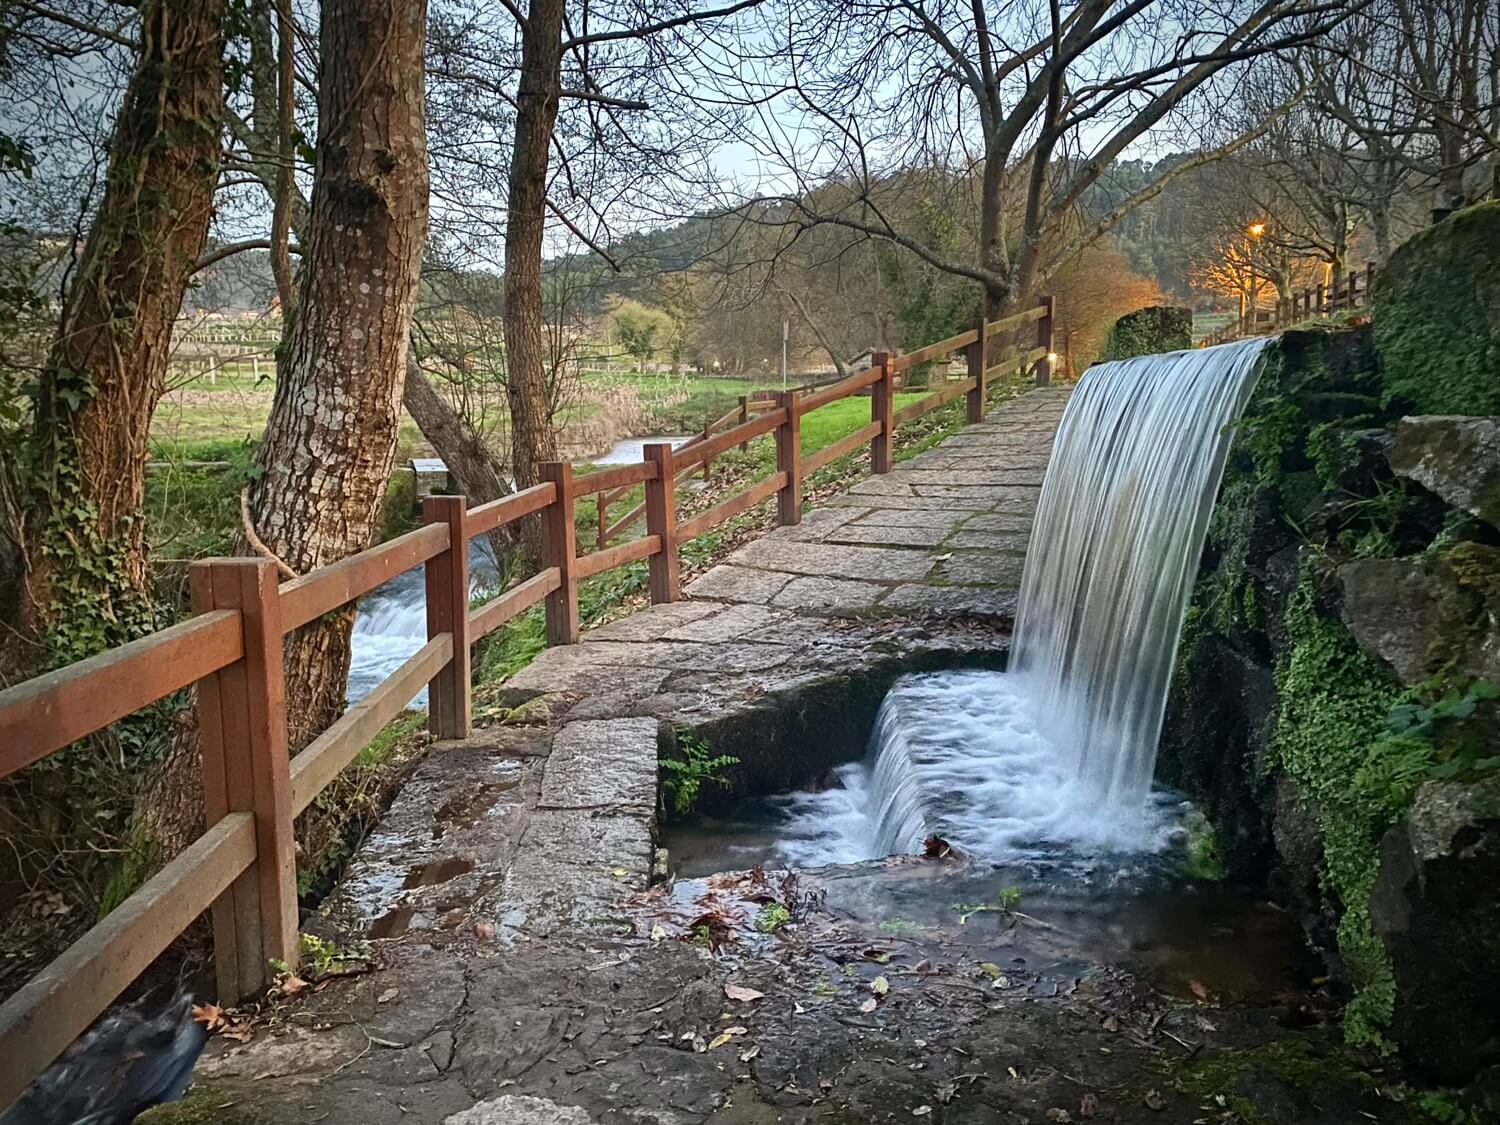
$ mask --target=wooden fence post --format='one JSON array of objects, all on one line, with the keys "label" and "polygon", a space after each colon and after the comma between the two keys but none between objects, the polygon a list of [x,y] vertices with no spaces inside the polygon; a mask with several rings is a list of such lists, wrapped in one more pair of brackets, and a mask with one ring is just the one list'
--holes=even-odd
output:
[{"label": "wooden fence post", "polygon": [[[702,479],[706,482],[710,480],[710,470],[712,458],[705,458],[702,464]],[[700,440],[706,442],[712,437],[712,430],[711,426],[705,426],[700,436]]]},{"label": "wooden fence post", "polygon": [[576,529],[574,520],[573,467],[569,462],[551,461],[538,464],[538,481],[553,483],[558,491],[554,501],[543,510],[543,567],[557,567],[561,581],[559,587],[548,595],[545,602],[546,640],[548,645],[563,645],[579,643],[580,626],[576,568]]},{"label": "wooden fence post", "polygon": [[422,512],[424,524],[445,523],[449,531],[449,550],[427,561],[425,571],[427,635],[430,640],[444,633],[453,634],[453,657],[429,683],[428,727],[435,739],[458,739],[467,737],[471,731],[471,683],[470,679],[468,535],[466,525],[466,497],[439,495],[424,498]]},{"label": "wooden fence post", "polygon": [[272,959],[296,970],[299,950],[293,817],[284,703],[283,636],[275,565],[263,558],[209,559],[192,565],[190,579],[192,610],[239,609],[245,657],[198,682],[199,733],[207,826],[212,826],[231,812],[250,811],[255,817],[257,860],[215,903],[212,912],[219,1003],[228,1005],[263,989],[273,981]]},{"label": "wooden fence post", "polygon": [[1349,270],[1346,300],[1346,307],[1352,310],[1355,306],[1356,302],[1356,293],[1358,277],[1358,272],[1354,270]]},{"label": "wooden fence post", "polygon": [[[747,423],[750,417],[749,402],[749,395],[743,395],[739,397],[739,424]],[[747,453],[749,449],[749,442],[747,441],[740,444],[739,449],[740,453]]]},{"label": "wooden fence post", "polygon": [[978,325],[978,339],[968,350],[968,375],[975,380],[975,387],[966,395],[966,422],[975,423],[983,420],[987,394],[986,381],[987,357],[987,320],[981,318]]},{"label": "wooden fence post", "polygon": [[601,492],[596,495],[596,510],[597,522],[596,543],[597,549],[603,550],[607,544],[607,531],[608,525],[607,514],[609,503],[607,492]]},{"label": "wooden fence post", "polygon": [[777,471],[787,473],[787,482],[777,493],[777,510],[778,526],[793,526],[800,523],[801,511],[800,396],[797,391],[787,391],[778,395],[778,405],[787,411],[787,418],[775,431]]},{"label": "wooden fence post", "polygon": [[660,536],[661,550],[650,556],[648,562],[651,599],[654,604],[680,600],[680,566],[676,531],[674,450],[670,443],[649,443],[644,446],[645,459],[657,465],[657,477],[645,483],[647,534]]},{"label": "wooden fence post", "polygon": [[1033,373],[1036,386],[1044,386],[1049,384],[1052,371],[1052,362],[1050,358],[1054,351],[1054,331],[1055,297],[1048,295],[1040,298],[1038,304],[1047,311],[1038,321],[1037,348],[1045,348],[1046,354],[1033,365]]},{"label": "wooden fence post", "polygon": [[[1373,260],[1367,262],[1365,272],[1365,279],[1364,302],[1366,308],[1370,307],[1372,303],[1373,284],[1375,279],[1376,269],[1376,264]],[[1500,170],[1500,164],[1496,164],[1497,170]]]},{"label": "wooden fence post", "polygon": [[880,422],[881,430],[871,438],[871,471],[879,475],[890,471],[893,459],[894,401],[894,379],[889,357],[886,352],[874,352],[872,356],[872,367],[878,367],[881,372],[879,379],[871,385],[872,422]]},{"label": "wooden fence post", "polygon": [[1326,288],[1325,283],[1320,281],[1316,286],[1314,316],[1322,316],[1327,311],[1325,308],[1325,300]]}]

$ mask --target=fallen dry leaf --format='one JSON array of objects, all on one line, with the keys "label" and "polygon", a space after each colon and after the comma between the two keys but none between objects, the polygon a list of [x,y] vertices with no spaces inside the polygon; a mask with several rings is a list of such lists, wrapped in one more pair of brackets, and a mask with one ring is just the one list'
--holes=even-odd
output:
[{"label": "fallen dry leaf", "polygon": [[1205,1001],[1209,999],[1210,992],[1205,985],[1198,981],[1194,980],[1190,980],[1189,985],[1191,992],[1199,999]]},{"label": "fallen dry leaf", "polygon": [[756,1044],[739,1053],[739,1060],[742,1062],[749,1062],[759,1056],[760,1052],[760,1046]]},{"label": "fallen dry leaf", "polygon": [[1094,1093],[1085,1093],[1081,1100],[1079,1113],[1080,1117],[1087,1118],[1095,1116],[1099,1109],[1099,1099]]},{"label": "fallen dry leaf", "polygon": [[877,996],[884,996],[889,992],[890,986],[888,978],[884,975],[880,975],[873,980],[870,987],[872,992]]},{"label": "fallen dry leaf", "polygon": [[211,1003],[203,1005],[194,1005],[192,1009],[192,1017],[194,1021],[200,1024],[209,1032],[217,1031],[227,1025],[228,1019],[223,1009]]},{"label": "fallen dry leaf", "polygon": [[1106,1032],[1119,1032],[1121,1028],[1121,1024],[1117,1017],[1111,1015],[1106,1017],[1101,1026]]},{"label": "fallen dry leaf", "polygon": [[1072,1118],[1070,1113],[1066,1110],[1059,1107],[1054,1107],[1047,1110],[1045,1116],[1047,1120],[1057,1123],[1057,1125],[1070,1125]]},{"label": "fallen dry leaf", "polygon": [[473,930],[475,937],[482,941],[491,941],[495,939],[496,935],[496,929],[494,925],[488,922],[479,922],[474,925]]},{"label": "fallen dry leaf", "polygon": [[748,987],[730,984],[726,984],[723,989],[727,998],[734,1001],[751,1002],[764,998],[764,993]]},{"label": "fallen dry leaf", "polygon": [[385,1004],[395,999],[398,995],[398,989],[392,987],[381,992],[377,997],[376,1004]]},{"label": "fallen dry leaf", "polygon": [[726,1031],[718,1035],[710,1042],[708,1046],[710,1050],[716,1049],[733,1041],[735,1036]]},{"label": "fallen dry leaf", "polygon": [[1147,1107],[1155,1111],[1159,1111],[1165,1109],[1165,1100],[1157,1089],[1152,1089],[1147,1091],[1144,1097],[1144,1101]]},{"label": "fallen dry leaf", "polygon": [[878,1001],[872,997],[861,1004],[859,1008],[860,1012],[868,1014],[874,1012],[877,1007]]},{"label": "fallen dry leaf", "polygon": [[665,927],[660,924],[655,924],[650,933],[650,940],[654,942],[659,942],[665,940],[668,935]]},{"label": "fallen dry leaf", "polygon": [[925,1104],[917,1107],[912,1110],[912,1115],[920,1117],[929,1115],[933,1112],[931,1106]]},{"label": "fallen dry leaf", "polygon": [[282,995],[290,998],[300,995],[311,987],[309,982],[293,974],[287,974],[278,982],[278,987]]}]

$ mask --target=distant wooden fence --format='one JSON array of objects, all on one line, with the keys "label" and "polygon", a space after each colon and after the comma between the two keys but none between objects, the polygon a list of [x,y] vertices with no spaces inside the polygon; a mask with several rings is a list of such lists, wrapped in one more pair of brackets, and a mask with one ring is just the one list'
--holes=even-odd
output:
[{"label": "distant wooden fence", "polygon": [[[0,692],[0,780],[184,687],[196,687],[207,830],[0,1007],[0,1109],[8,1105],[205,910],[212,910],[218,1002],[231,1004],[269,985],[272,961],[298,965],[298,919],[293,821],[426,684],[429,691],[428,727],[437,739],[465,738],[471,730],[470,645],[526,609],[544,601],[547,644],[575,644],[580,636],[579,581],[645,558],[653,603],[680,599],[679,545],[774,496],[781,525],[800,522],[802,481],[809,473],[869,443],[873,472],[890,471],[895,427],[965,395],[969,421],[981,419],[990,378],[1030,366],[1040,385],[1051,377],[1053,303],[1046,297],[1038,306],[899,357],[877,354],[872,368],[816,390],[779,393],[752,416],[676,450],[668,443],[649,444],[642,462],[579,475],[568,462],[543,463],[536,486],[470,510],[462,496],[431,496],[423,502],[424,527],[280,585],[274,564],[259,558],[217,558],[193,563],[190,578],[192,617],[167,629]],[[418,565],[425,568],[428,643],[294,757],[289,757],[284,708],[283,643],[285,636]],[[470,607],[468,542],[531,515],[543,521],[545,558],[539,572],[481,605]],[[704,513],[679,520],[674,492],[681,475],[738,445],[772,433],[777,447],[776,472]],[[579,556],[575,539],[574,501],[581,496],[611,494],[644,483],[646,536]],[[871,422],[810,456],[800,453],[800,419],[806,412],[870,388]],[[899,376],[915,365],[963,351],[969,376],[897,411],[892,407]],[[1037,323],[1037,346],[992,365],[988,353],[994,336]]]},{"label": "distant wooden fence", "polygon": [[[853,394],[868,394],[872,399],[872,422],[836,444],[839,452],[824,458],[825,449],[807,459],[813,467],[800,470],[803,476],[870,441],[872,466],[880,464],[882,443],[888,449],[894,428],[973,391],[998,373],[1031,366],[1043,383],[1050,377],[1056,303],[1049,296],[1023,312],[983,324],[983,331],[973,329],[904,355],[873,354],[871,367],[839,381],[808,383],[785,392],[763,391],[740,397],[738,406],[706,425],[702,431],[673,449],[674,487],[700,471],[707,480],[712,459],[735,447],[747,452],[750,441],[791,423],[779,412],[780,423],[767,421],[767,414],[785,409],[787,394],[799,395],[798,416]],[[870,428],[884,423],[877,400],[882,394],[892,401],[913,367],[963,351],[968,359],[968,373],[959,383],[948,382],[930,395],[895,412],[889,426],[878,433]],[[629,494],[633,483],[598,494],[596,545],[601,550],[648,514],[650,495],[613,521],[609,520],[609,507]],[[1009,355],[1007,363],[990,364],[989,351],[995,336],[1015,332],[1034,322],[1038,325],[1035,348]],[[723,433],[737,434],[736,440],[720,441]],[[874,467],[873,472],[888,472],[888,452],[884,467]],[[981,389],[973,400],[982,403],[986,392]],[[752,425],[752,415],[761,415]],[[800,454],[800,433],[796,445]]]},{"label": "distant wooden fence", "polygon": [[1375,262],[1368,262],[1363,271],[1354,270],[1332,275],[1331,283],[1321,283],[1277,300],[1271,308],[1253,310],[1206,336],[1199,346],[1210,346],[1248,336],[1258,335],[1341,311],[1368,309],[1376,271]]}]

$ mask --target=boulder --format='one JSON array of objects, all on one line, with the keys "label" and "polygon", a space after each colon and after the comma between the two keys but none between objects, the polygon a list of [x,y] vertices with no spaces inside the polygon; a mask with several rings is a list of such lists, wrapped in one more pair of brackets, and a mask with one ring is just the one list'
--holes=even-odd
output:
[{"label": "boulder", "polygon": [[1376,343],[1383,365],[1384,400],[1410,413],[1486,415],[1500,413],[1500,253],[1500,200],[1470,207],[1417,234],[1396,250],[1378,274],[1373,288],[1372,317]]},{"label": "boulder", "polygon": [[1500,599],[1500,549],[1465,542],[1439,558],[1358,559],[1341,565],[1337,573],[1343,588],[1342,620],[1363,648],[1388,663],[1404,684],[1418,684],[1448,665],[1461,674],[1500,682],[1500,633],[1495,626]]},{"label": "boulder", "polygon": [[1450,504],[1484,520],[1492,526],[1500,527],[1500,417],[1438,416],[1403,417],[1397,427],[1389,462],[1396,475],[1412,480]]},{"label": "boulder", "polygon": [[1122,316],[1111,328],[1099,361],[1110,361],[1189,348],[1192,344],[1192,313],[1190,309],[1165,306],[1149,306]]},{"label": "boulder", "polygon": [[1392,959],[1397,997],[1390,1033],[1405,1057],[1438,1083],[1460,1083],[1500,1056],[1500,1007],[1494,1000],[1500,989],[1500,907],[1494,890],[1500,885],[1500,791],[1454,782],[1428,782],[1418,790],[1406,824],[1389,830],[1381,843],[1379,871],[1371,899],[1371,925]]}]

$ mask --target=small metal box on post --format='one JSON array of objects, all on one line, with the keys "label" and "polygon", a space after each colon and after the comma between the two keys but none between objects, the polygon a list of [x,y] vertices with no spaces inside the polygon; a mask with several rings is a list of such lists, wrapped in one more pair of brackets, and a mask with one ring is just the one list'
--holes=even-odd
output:
[{"label": "small metal box on post", "polygon": [[573,515],[573,467],[569,462],[551,461],[538,464],[539,481],[555,484],[557,496],[541,512],[543,524],[543,566],[557,568],[560,581],[558,588],[547,595],[545,603],[545,632],[548,645],[578,644],[580,637],[578,594],[576,531]]},{"label": "small metal box on post", "polygon": [[1037,323],[1037,347],[1044,350],[1044,354],[1037,360],[1033,367],[1035,386],[1045,386],[1050,384],[1054,344],[1055,296],[1048,295],[1040,298],[1038,304],[1045,311]]},{"label": "small metal box on post", "polygon": [[779,526],[793,526],[800,523],[801,513],[800,394],[795,391],[787,391],[778,395],[778,405],[786,411],[786,418],[775,431],[777,470],[786,474],[786,481],[777,494],[777,521]]},{"label": "small metal box on post", "polygon": [[232,608],[239,611],[243,636],[243,658],[198,682],[198,710],[206,825],[211,827],[231,812],[251,812],[255,820],[256,860],[216,901],[212,911],[218,998],[227,1005],[270,985],[270,962],[279,960],[295,971],[299,950],[293,815],[284,697],[283,640],[277,570],[268,559],[224,558],[194,563],[189,576],[193,613]]},{"label": "small metal box on post", "polygon": [[893,370],[888,353],[875,351],[872,355],[871,367],[880,369],[880,376],[871,386],[872,422],[880,424],[880,430],[871,438],[871,471],[879,475],[890,471],[893,459],[894,405],[894,387]]},{"label": "small metal box on post", "polygon": [[969,378],[973,379],[975,386],[966,394],[966,422],[971,423],[981,422],[983,418],[987,394],[986,382],[988,321],[981,317],[978,326],[978,338],[967,350],[967,365]]},{"label": "small metal box on post", "polygon": [[429,684],[428,726],[435,739],[462,739],[471,732],[470,656],[468,636],[469,612],[469,579],[467,541],[467,502],[464,496],[430,496],[422,501],[423,524],[445,524],[449,533],[449,549],[427,561],[425,568],[425,585],[427,636],[430,640],[448,632],[453,638],[453,655]]},{"label": "small metal box on post", "polygon": [[644,446],[643,452],[646,460],[657,466],[656,476],[645,483],[645,499],[647,534],[660,537],[660,550],[649,557],[648,564],[651,601],[656,604],[680,600],[680,565],[676,531],[674,447],[669,443],[649,443]]}]

